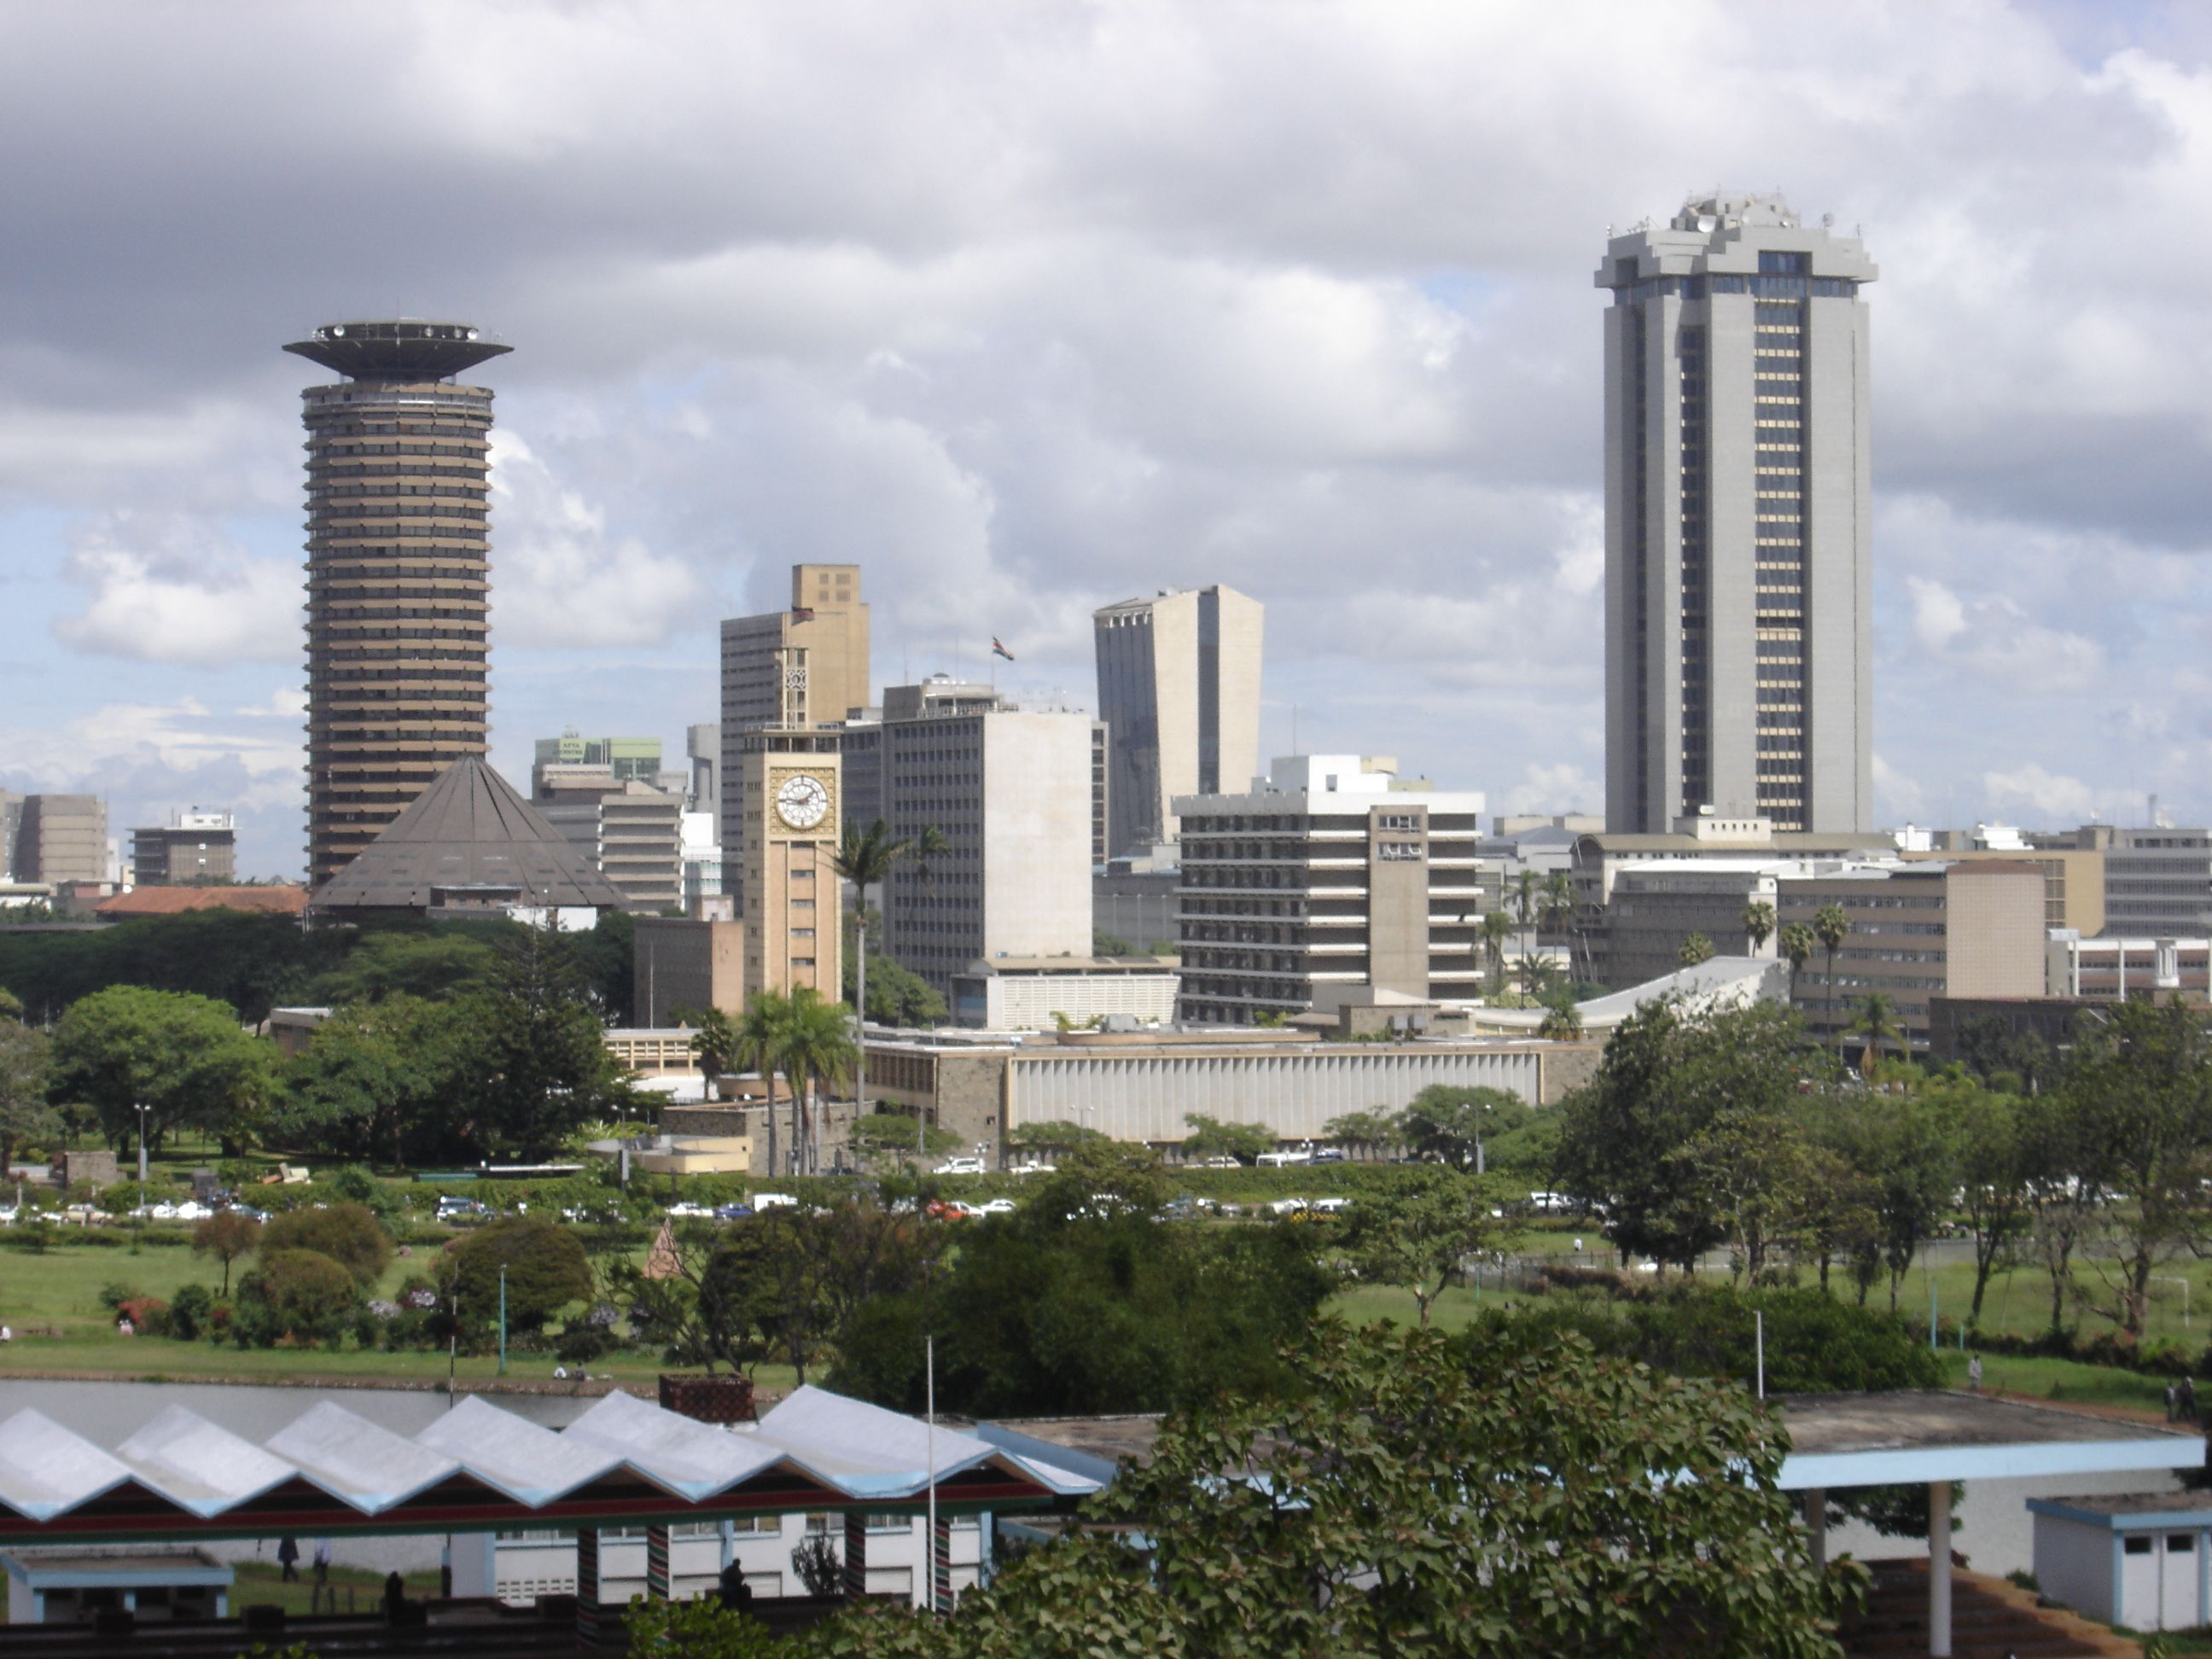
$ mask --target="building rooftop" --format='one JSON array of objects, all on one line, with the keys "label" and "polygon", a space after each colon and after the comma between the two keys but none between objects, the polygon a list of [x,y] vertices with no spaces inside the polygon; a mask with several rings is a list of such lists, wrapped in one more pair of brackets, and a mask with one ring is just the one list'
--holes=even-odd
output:
[{"label": "building rooftop", "polygon": [[480,757],[470,755],[449,766],[351,862],[313,896],[314,911],[425,910],[457,891],[512,892],[532,908],[617,909],[624,899],[567,838]]},{"label": "building rooftop", "polygon": [[1778,1401],[1793,1445],[1778,1484],[1791,1489],[1986,1478],[2021,1478],[2201,1467],[2204,1440],[2200,1434],[1984,1395],[1936,1390],[1786,1395]]},{"label": "building rooftop", "polygon": [[304,887],[288,885],[242,885],[239,886],[157,886],[136,888],[103,898],[92,907],[94,915],[112,921],[215,909],[228,909],[252,913],[299,915],[307,908],[307,893]]},{"label": "building rooftop", "polygon": [[332,324],[317,327],[307,339],[288,343],[283,349],[356,380],[418,382],[445,379],[513,349],[480,337],[480,331],[468,324],[394,319]]}]

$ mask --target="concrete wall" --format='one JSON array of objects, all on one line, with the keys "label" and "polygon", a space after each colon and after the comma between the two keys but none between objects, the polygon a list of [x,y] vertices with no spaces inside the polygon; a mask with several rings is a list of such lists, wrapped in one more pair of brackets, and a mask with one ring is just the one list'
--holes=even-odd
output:
[{"label": "concrete wall", "polygon": [[1080,714],[998,711],[982,717],[981,956],[1089,956],[1092,928],[1090,799],[1091,721]]},{"label": "concrete wall", "polygon": [[[1383,802],[1370,811],[1367,823],[1369,936],[1368,942],[1369,983],[1372,989],[1421,997],[1429,995],[1428,816],[1416,798]],[[1414,829],[1382,827],[1384,817],[1413,822]],[[1418,855],[1411,858],[1385,856],[1391,849],[1415,848]]]},{"label": "concrete wall", "polygon": [[1945,994],[1966,998],[2034,997],[2045,991],[2045,878],[2033,866],[1966,865],[1953,866],[1947,878],[1948,956]]}]

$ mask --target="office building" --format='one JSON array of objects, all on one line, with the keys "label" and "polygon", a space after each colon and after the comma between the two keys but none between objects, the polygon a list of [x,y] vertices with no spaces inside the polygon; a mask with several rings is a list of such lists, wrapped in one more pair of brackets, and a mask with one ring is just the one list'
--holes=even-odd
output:
[{"label": "office building", "polygon": [[1311,1007],[1333,988],[1360,986],[1419,999],[1465,1000],[1479,994],[1486,969],[1478,929],[1486,904],[1478,848],[1485,798],[1478,792],[1437,792],[1400,781],[1389,757],[1317,756],[1282,758],[1247,793],[1180,796],[1174,807],[1182,824],[1181,1018],[1202,1024],[1251,1024],[1260,1015],[1293,1015]]},{"label": "office building", "polygon": [[2133,828],[2091,825],[2076,833],[2077,844],[2103,845],[2105,889],[2105,933],[2131,937],[2203,937],[2212,931],[2212,830],[2157,826]]},{"label": "office building", "polygon": [[196,807],[176,815],[168,825],[134,829],[131,832],[132,881],[137,887],[191,884],[226,885],[236,880],[234,819],[229,812],[203,811]]},{"label": "office building", "polygon": [[1175,841],[1178,833],[1173,802],[1179,796],[1232,793],[1244,788],[1257,770],[1264,606],[1225,586],[1169,592],[1106,606],[1093,614],[1100,719],[1109,729],[1108,858]]},{"label": "office building", "polygon": [[493,392],[450,378],[509,349],[464,325],[404,320],[333,324],[283,348],[348,378],[302,392],[307,453],[308,883],[327,883],[459,759],[486,752],[489,566],[488,453]]},{"label": "office building", "polygon": [[2109,1001],[2178,996],[2201,1003],[2212,994],[2212,944],[2204,938],[2087,938],[2072,928],[2053,927],[2047,932],[2045,992],[2051,997]]},{"label": "office building", "polygon": [[722,735],[720,723],[692,724],[686,728],[686,757],[690,775],[685,793],[687,811],[708,814],[711,823],[708,839],[719,847],[721,838],[722,787]]},{"label": "office building", "polygon": [[886,689],[878,739],[882,815],[894,836],[918,841],[931,828],[943,835],[945,851],[899,866],[881,890],[884,952],[949,995],[953,977],[979,958],[1089,957],[1091,948],[1091,724],[1086,714],[1019,709],[988,686],[964,684],[939,674],[920,684]]},{"label": "office building", "polygon": [[1091,854],[1094,868],[1103,869],[1110,857],[1110,728],[1104,720],[1093,720],[1091,730]]},{"label": "office building", "polygon": [[1915,1054],[1928,1050],[1932,999],[1993,1000],[2040,997],[2045,987],[2045,875],[2037,865],[2023,861],[1903,862],[1851,866],[1778,883],[1778,921],[1812,926],[1823,906],[1838,905],[1850,923],[1850,932],[1831,959],[1825,947],[1816,947],[1806,966],[1793,975],[1792,996],[1817,1038],[1830,1046],[1856,1042],[1849,1033],[1871,993],[1884,995]]},{"label": "office building", "polygon": [[30,793],[21,796],[16,811],[13,880],[57,885],[66,883],[102,883],[112,879],[106,802],[94,795]]},{"label": "office building", "polygon": [[536,739],[532,781],[533,799],[545,799],[545,780],[579,768],[605,772],[617,783],[635,781],[658,788],[660,785],[662,744],[658,738],[583,738],[571,726],[558,738]]},{"label": "office building", "polygon": [[542,814],[624,896],[626,908],[647,915],[681,910],[684,902],[682,843],[683,801],[633,777],[617,781],[607,770],[552,766],[535,803]]},{"label": "office building", "polygon": [[1595,281],[1613,296],[1604,323],[1607,828],[1654,834],[1708,805],[1724,818],[1768,818],[1782,831],[1860,832],[1872,823],[1869,315],[1859,291],[1877,275],[1857,239],[1803,225],[1778,195],[1693,198],[1668,224],[1612,237]]},{"label": "office building", "polygon": [[950,1008],[956,1025],[1006,1031],[1055,1030],[1064,1022],[1075,1028],[1128,1029],[1170,1024],[1175,1018],[1178,980],[1174,957],[980,957],[953,978]]},{"label": "office building", "polygon": [[732,922],[641,915],[633,927],[633,982],[635,1018],[639,1026],[656,1029],[675,1026],[679,1014],[716,1010],[735,1018],[742,1015],[744,1006],[743,927]]}]

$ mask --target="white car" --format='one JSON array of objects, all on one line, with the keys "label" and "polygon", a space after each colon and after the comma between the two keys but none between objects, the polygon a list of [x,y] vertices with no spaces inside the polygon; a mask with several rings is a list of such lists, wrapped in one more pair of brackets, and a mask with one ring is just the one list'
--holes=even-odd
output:
[{"label": "white car", "polygon": [[711,1207],[691,1201],[683,1201],[667,1206],[664,1213],[672,1218],[711,1218],[714,1213]]},{"label": "white car", "polygon": [[1288,1197],[1270,1202],[1267,1206],[1272,1212],[1279,1216],[1285,1216],[1301,1212],[1311,1207],[1305,1199],[1296,1197]]},{"label": "white car", "polygon": [[1328,1197],[1315,1200],[1309,1207],[1316,1212],[1328,1214],[1337,1214],[1344,1212],[1351,1207],[1352,1200],[1342,1197]]},{"label": "white car", "polygon": [[1243,1167],[1239,1160],[1231,1155],[1218,1154],[1202,1160],[1195,1167],[1208,1170],[1237,1170]]},{"label": "white car", "polygon": [[984,1163],[980,1158],[962,1156],[951,1158],[934,1169],[933,1173],[941,1176],[968,1175],[981,1175],[986,1173]]},{"label": "white car", "polygon": [[797,1206],[798,1201],[795,1196],[785,1194],[769,1193],[759,1193],[752,1195],[749,1202],[756,1213],[775,1208]]},{"label": "white car", "polygon": [[1006,1173],[1017,1176],[1023,1176],[1056,1172],[1056,1166],[1053,1162],[1033,1160],[1011,1166]]},{"label": "white car", "polygon": [[1261,1168],[1275,1168],[1308,1164],[1314,1161],[1311,1149],[1302,1148],[1287,1151],[1279,1151],[1259,1154],[1255,1162]]},{"label": "white car", "polygon": [[1011,1214],[1016,1212],[1017,1205],[1013,1200],[1005,1197],[997,1197],[974,1206],[975,1214],[981,1216]]}]

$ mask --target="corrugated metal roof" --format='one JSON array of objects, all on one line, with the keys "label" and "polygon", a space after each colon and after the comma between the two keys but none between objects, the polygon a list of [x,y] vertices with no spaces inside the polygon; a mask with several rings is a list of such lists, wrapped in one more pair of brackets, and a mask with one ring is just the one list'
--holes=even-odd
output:
[{"label": "corrugated metal roof", "polygon": [[314,895],[315,911],[427,909],[436,890],[515,890],[527,905],[563,908],[620,908],[623,898],[562,833],[479,757],[465,757],[447,769],[351,862]]},{"label": "corrugated metal roof", "polygon": [[[323,1522],[342,1528],[380,1516],[416,1524],[451,1518],[441,1528],[532,1525],[528,1512],[562,1504],[567,1523],[594,1500],[574,1496],[606,1476],[632,1474],[685,1505],[722,1504],[756,1482],[769,1509],[914,1500],[931,1486],[979,1471],[994,1485],[993,1501],[1027,1505],[1097,1491],[1099,1482],[940,1425],[933,1434],[926,1422],[812,1388],[802,1388],[756,1425],[720,1429],[620,1393],[601,1400],[562,1432],[548,1430],[477,1399],[462,1402],[411,1439],[323,1401],[258,1446],[178,1406],[165,1410],[111,1453],[29,1408],[0,1420],[0,1535],[24,1539],[61,1533],[184,1536],[264,1519],[269,1493],[300,1482],[304,1498],[286,1498],[284,1530]],[[111,1505],[74,1515],[126,1486],[172,1507],[163,1511],[132,1498],[114,1516]]]}]

